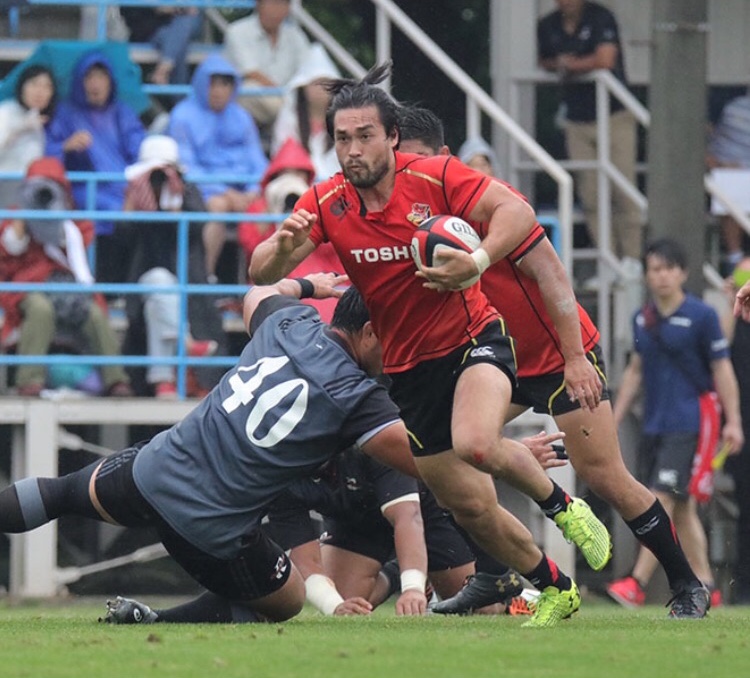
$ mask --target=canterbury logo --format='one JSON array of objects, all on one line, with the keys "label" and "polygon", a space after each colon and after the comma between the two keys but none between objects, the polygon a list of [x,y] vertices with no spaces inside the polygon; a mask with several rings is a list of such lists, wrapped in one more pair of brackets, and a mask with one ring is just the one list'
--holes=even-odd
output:
[{"label": "canterbury logo", "polygon": [[282,578],[288,567],[286,560],[284,556],[279,556],[276,563],[274,570],[274,574],[272,578],[277,580]]},{"label": "canterbury logo", "polygon": [[474,349],[470,352],[469,356],[473,358],[486,357],[494,357],[494,352],[492,348],[487,346],[483,346]]},{"label": "canterbury logo", "polygon": [[648,521],[645,525],[635,529],[636,535],[641,536],[648,534],[651,531],[658,525],[659,521],[659,517],[654,517]]}]

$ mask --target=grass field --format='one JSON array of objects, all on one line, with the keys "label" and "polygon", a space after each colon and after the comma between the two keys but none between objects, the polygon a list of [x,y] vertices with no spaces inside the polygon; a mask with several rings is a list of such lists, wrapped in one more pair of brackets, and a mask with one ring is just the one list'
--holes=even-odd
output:
[{"label": "grass field", "polygon": [[704,621],[678,621],[667,619],[664,607],[649,607],[633,612],[608,604],[587,603],[579,614],[551,630],[521,629],[522,617],[459,617],[396,618],[388,607],[367,618],[325,618],[310,610],[284,625],[180,625],[114,626],[96,623],[105,606],[88,600],[52,605],[0,606],[0,677],[7,678],[171,677],[260,678],[412,678],[514,677],[595,678],[626,675],[641,678],[743,678],[750,675],[750,608],[718,608]]}]

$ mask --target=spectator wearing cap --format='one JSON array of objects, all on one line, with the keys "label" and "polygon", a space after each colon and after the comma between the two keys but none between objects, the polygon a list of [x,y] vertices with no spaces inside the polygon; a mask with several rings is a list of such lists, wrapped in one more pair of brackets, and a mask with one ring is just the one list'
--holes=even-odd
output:
[{"label": "spectator wearing cap", "polygon": [[[213,54],[208,56],[196,70],[191,81],[192,92],[171,111],[168,133],[177,141],[181,160],[188,172],[201,175],[222,174],[235,174],[244,178],[230,183],[219,181],[199,184],[208,210],[215,213],[244,212],[252,200],[257,197],[258,183],[269,162],[263,151],[257,127],[252,118],[236,101],[240,81],[237,71],[221,55]],[[205,249],[205,268],[209,282],[217,282],[216,267],[227,236],[227,225],[219,220],[207,222],[203,229],[203,241]]]},{"label": "spectator wearing cap", "polygon": [[[164,135],[152,135],[145,138],[140,147],[137,162],[125,169],[125,176],[128,182],[124,210],[132,212],[205,212],[205,206],[198,187],[184,179],[176,140]],[[128,353],[145,353],[149,356],[169,358],[176,356],[179,337],[179,297],[172,293],[149,292],[142,295],[129,295],[127,299],[128,330],[124,342]],[[128,279],[145,285],[172,286],[177,284],[177,220],[173,222],[138,222],[133,229],[133,253]],[[221,347],[223,331],[219,313],[208,295],[193,295],[188,298],[188,321],[183,338],[188,356],[199,357],[213,355]],[[145,389],[160,399],[176,398],[177,392],[174,365],[156,364],[145,369]],[[204,259],[200,231],[202,223],[189,222],[188,282],[201,283],[205,281]],[[203,395],[220,379],[221,370],[214,368],[195,368],[188,395]],[[139,391],[142,369],[132,370],[134,384]]]},{"label": "spectator wearing cap", "polygon": [[[81,56],[73,70],[69,99],[60,103],[48,127],[46,153],[61,160],[67,171],[106,172],[122,173],[126,166],[135,162],[139,146],[146,132],[138,116],[130,106],[118,100],[117,83],[113,76],[113,67],[108,57],[96,49]],[[120,254],[123,247],[127,245],[130,235],[126,230],[108,221],[96,221],[96,278],[101,282],[121,282],[124,277]],[[124,201],[125,181],[104,181],[97,184],[95,210],[121,210]],[[74,203],[80,210],[86,207],[86,183],[76,183],[73,188]]]},{"label": "spectator wearing cap", "polygon": [[[0,303],[6,315],[2,333],[4,346],[15,343],[18,355],[45,355],[58,337],[63,336],[74,343],[79,352],[112,356],[119,355],[119,344],[106,316],[106,307],[100,295],[72,292],[53,293],[21,292],[0,292]],[[0,281],[21,283],[54,281],[90,284],[95,282],[87,262],[86,249],[93,239],[93,224],[62,219],[25,219],[11,218],[0,224]],[[24,209],[56,211],[72,208],[71,187],[61,163],[55,158],[45,157],[31,163],[20,191],[20,207]],[[44,389],[48,375],[43,364],[19,365],[16,375],[16,384],[19,395],[36,396]],[[100,374],[104,391],[111,396],[132,396],[128,378],[121,365],[101,366]],[[97,387],[88,381],[95,392]]]},{"label": "spectator wearing cap", "polygon": [[471,137],[464,142],[459,149],[458,154],[459,159],[465,164],[489,176],[497,176],[497,157],[494,151],[488,143],[482,137]]},{"label": "spectator wearing cap", "polygon": [[339,78],[341,74],[321,44],[315,43],[310,48],[303,66],[288,84],[288,91],[274,125],[271,152],[275,155],[286,141],[291,138],[299,142],[310,155],[315,168],[317,178],[327,178],[341,170],[333,145],[333,141],[326,128],[326,112],[332,97],[325,87],[326,80]]}]

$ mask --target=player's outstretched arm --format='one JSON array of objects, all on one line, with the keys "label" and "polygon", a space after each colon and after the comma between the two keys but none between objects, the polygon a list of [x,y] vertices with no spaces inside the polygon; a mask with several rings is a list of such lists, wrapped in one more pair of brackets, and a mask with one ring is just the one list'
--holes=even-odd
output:
[{"label": "player's outstretched arm", "polygon": [[533,455],[544,469],[554,468],[564,466],[568,463],[564,448],[560,443],[566,435],[560,431],[549,433],[543,430],[539,433],[525,438],[520,439],[520,442],[530,449]]},{"label": "player's outstretched arm", "polygon": [[243,304],[243,320],[246,328],[250,328],[250,323],[259,303],[270,296],[279,295],[291,296],[299,299],[306,298],[324,299],[331,297],[340,297],[344,291],[340,286],[348,283],[348,276],[331,273],[314,273],[298,279],[283,279],[271,285],[257,285],[253,287],[246,293]]},{"label": "player's outstretched arm", "polygon": [[383,429],[362,445],[362,451],[383,463],[405,474],[419,479],[420,476],[411,453],[406,427],[400,419]]},{"label": "player's outstretched arm", "polygon": [[317,219],[315,215],[301,208],[292,214],[283,221],[277,231],[269,238],[258,245],[253,252],[248,270],[249,278],[257,284],[267,284],[276,282],[288,274],[315,249],[315,245],[309,238],[310,230]]},{"label": "player's outstretched arm", "polygon": [[400,616],[423,615],[426,611],[427,602],[425,594],[427,562],[427,553],[424,534],[424,528],[419,501],[404,501],[389,505],[382,513],[393,527],[395,551],[401,573],[401,594],[396,603],[396,614]]},{"label": "player's outstretched arm", "polygon": [[372,605],[365,599],[361,597],[353,597],[345,600],[338,591],[334,583],[325,573],[322,561],[319,542],[315,540],[297,546],[291,549],[290,558],[301,574],[305,582],[306,597],[307,601],[322,613],[328,615],[346,616],[351,615],[368,615],[372,610]]}]

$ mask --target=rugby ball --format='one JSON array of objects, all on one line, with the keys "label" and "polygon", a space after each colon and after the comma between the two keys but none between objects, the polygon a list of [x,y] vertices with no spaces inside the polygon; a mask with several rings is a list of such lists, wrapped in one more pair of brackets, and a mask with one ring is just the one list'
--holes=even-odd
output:
[{"label": "rugby ball", "polygon": [[[415,230],[411,244],[411,253],[417,267],[421,272],[424,266],[431,267],[441,265],[440,253],[448,249],[459,249],[469,253],[474,252],[481,243],[481,239],[472,226],[460,218],[448,215],[437,215],[426,220]],[[460,289],[465,289],[475,284],[481,278],[478,274],[461,283]]]}]

